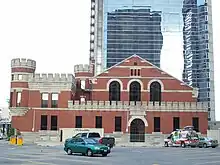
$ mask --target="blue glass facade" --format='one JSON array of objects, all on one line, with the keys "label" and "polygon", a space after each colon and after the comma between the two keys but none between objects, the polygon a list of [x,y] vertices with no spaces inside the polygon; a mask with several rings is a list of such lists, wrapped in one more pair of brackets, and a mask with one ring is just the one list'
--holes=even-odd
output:
[{"label": "blue glass facade", "polygon": [[170,54],[175,54],[184,59],[184,63],[183,80],[188,84],[194,87],[197,87],[199,92],[198,101],[209,101],[209,117],[213,120],[215,120],[214,103],[214,76],[212,36],[212,23],[211,0],[91,0],[91,7],[92,11],[91,20],[91,49],[90,58],[94,61],[96,74],[130,56],[136,54],[142,57],[160,67],[160,58],[161,56],[165,57]]},{"label": "blue glass facade", "polygon": [[208,102],[209,105],[208,110],[210,113],[209,120],[215,120],[214,103],[214,70],[212,44],[212,28],[211,26],[212,22],[210,22],[211,14],[209,11],[210,7],[208,2],[201,0],[200,1],[194,0],[184,0],[183,3],[183,10],[182,10],[184,26],[183,27],[183,40],[184,44],[183,47],[184,63],[183,80],[188,84],[194,87],[198,87],[198,102]]},{"label": "blue glass facade", "polygon": [[119,9],[106,13],[107,21],[107,27],[105,32],[106,48],[106,52],[107,68],[108,68],[114,65],[128,57],[134,54],[137,54],[143,58],[146,59],[160,68],[160,56],[163,42],[163,38],[161,30],[161,12],[157,11],[152,11],[146,7],[142,9],[137,6],[137,9],[128,7],[128,9]]}]

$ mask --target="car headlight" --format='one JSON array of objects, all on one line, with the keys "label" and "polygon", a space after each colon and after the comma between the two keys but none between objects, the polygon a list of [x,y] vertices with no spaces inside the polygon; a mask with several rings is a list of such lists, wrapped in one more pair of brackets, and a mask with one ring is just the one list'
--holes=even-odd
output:
[{"label": "car headlight", "polygon": [[99,150],[101,148],[97,147],[94,147],[95,150]]}]

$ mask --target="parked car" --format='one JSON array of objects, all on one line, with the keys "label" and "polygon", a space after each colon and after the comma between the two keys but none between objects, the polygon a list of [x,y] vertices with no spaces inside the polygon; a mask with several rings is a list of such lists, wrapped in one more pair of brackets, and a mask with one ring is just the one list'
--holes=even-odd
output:
[{"label": "parked car", "polygon": [[164,146],[166,147],[173,146],[177,147],[178,146],[185,147],[189,146],[190,147],[197,147],[199,142],[198,135],[196,132],[197,131],[194,131],[192,126],[187,126],[182,129],[177,129],[179,130],[174,131],[165,139],[164,140]]},{"label": "parked car", "polygon": [[173,141],[172,136],[170,136],[165,139],[164,140],[164,146],[167,147],[183,147],[183,148],[188,146],[189,147],[196,147],[198,146],[198,142],[199,142],[198,138],[181,138],[174,140]]},{"label": "parked car", "polygon": [[3,138],[3,133],[0,133],[0,140],[4,139]]},{"label": "parked car", "polygon": [[199,145],[198,145],[201,149],[202,147],[206,148],[210,147],[215,148],[218,146],[218,140],[215,140],[211,138],[207,137],[199,137]]},{"label": "parked car", "polygon": [[64,151],[66,151],[68,155],[72,155],[74,153],[81,153],[82,155],[93,156],[95,154],[101,154],[102,156],[106,156],[111,152],[109,147],[101,144],[95,140],[91,138],[70,138],[65,141],[64,147]]},{"label": "parked car", "polygon": [[96,140],[101,144],[105,145],[111,148],[113,148],[114,145],[115,147],[115,138],[113,137],[101,137],[99,133],[95,132],[88,132],[84,133],[79,133],[72,137],[74,138],[78,137],[85,138],[92,138]]}]

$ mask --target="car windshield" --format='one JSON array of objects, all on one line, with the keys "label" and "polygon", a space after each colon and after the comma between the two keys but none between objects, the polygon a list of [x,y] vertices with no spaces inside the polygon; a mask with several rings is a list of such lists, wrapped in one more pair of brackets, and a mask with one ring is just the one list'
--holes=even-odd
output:
[{"label": "car windshield", "polygon": [[98,142],[96,140],[92,139],[84,139],[84,141],[88,144],[97,144]]},{"label": "car windshield", "polygon": [[191,137],[192,140],[198,140],[198,137]]},{"label": "car windshield", "polygon": [[206,137],[205,140],[207,141],[214,140],[212,138]]},{"label": "car windshield", "polygon": [[98,133],[89,133],[89,136],[87,137],[92,138],[100,138],[100,134]]}]

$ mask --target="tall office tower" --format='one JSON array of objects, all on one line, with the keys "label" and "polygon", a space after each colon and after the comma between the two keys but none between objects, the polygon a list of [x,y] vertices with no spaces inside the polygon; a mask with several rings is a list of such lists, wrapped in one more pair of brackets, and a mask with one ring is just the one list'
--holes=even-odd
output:
[{"label": "tall office tower", "polygon": [[[163,37],[161,29],[161,10],[152,10],[152,8],[147,1],[133,0],[123,0],[119,1],[111,0],[91,0],[91,24],[90,57],[90,61],[95,67],[95,74],[97,74],[117,63],[134,54],[136,54],[147,60],[160,67],[160,57],[163,44]],[[156,2],[155,6],[159,5]]]},{"label": "tall office tower", "polygon": [[142,7],[133,7],[129,7],[126,9],[117,9],[111,12],[107,12],[107,29],[105,26],[106,32],[104,38],[106,42],[104,45],[104,54],[106,54],[107,68],[112,66],[134,54],[136,54],[149,61],[159,67],[160,67],[160,56],[163,42],[163,38],[161,30],[161,13],[157,11],[152,11],[146,7],[140,8]]},{"label": "tall office tower", "polygon": [[214,72],[212,36],[212,30],[211,1],[203,0],[183,0],[183,8],[182,10],[184,26],[183,27],[183,37],[184,45],[183,47],[184,63],[183,80],[188,84],[194,87],[197,87],[199,92],[198,99],[199,102],[208,102],[209,120],[215,121],[215,116],[214,81]]},{"label": "tall office tower", "polygon": [[198,101],[209,101],[209,106],[208,111],[210,111],[209,115],[209,120],[215,120],[214,89],[214,76],[212,36],[212,17],[211,0],[91,0],[91,39],[90,60],[94,65],[95,74],[99,73],[130,55],[137,54],[150,61],[155,65],[160,66],[160,57],[163,56],[165,58],[171,54],[180,57],[178,58],[184,57],[184,63],[183,80],[187,83],[199,89],[199,97]]}]

